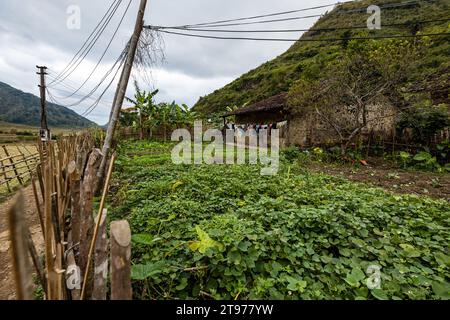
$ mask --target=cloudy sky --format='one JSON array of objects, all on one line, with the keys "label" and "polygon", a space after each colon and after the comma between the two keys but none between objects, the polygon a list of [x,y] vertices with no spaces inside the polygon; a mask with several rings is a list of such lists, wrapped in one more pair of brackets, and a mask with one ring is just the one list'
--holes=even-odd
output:
[{"label": "cloudy sky", "polygon": [[[49,67],[50,76],[56,76],[71,60],[105,13],[113,0],[0,0],[0,81],[5,82],[18,89],[38,95],[36,65],[44,65]],[[202,96],[220,88],[242,74],[277,56],[287,50],[292,43],[202,39],[168,35],[164,35],[165,61],[152,68],[150,81],[138,73],[133,74],[143,89],[160,88],[157,101],[174,101],[192,106]],[[191,24],[244,17],[298,9],[334,3],[332,0],[155,0],[149,0],[145,17],[146,24],[169,26]],[[78,88],[91,73],[111,38],[130,0],[123,0],[117,12],[93,49],[79,67],[61,84],[55,85],[49,89],[55,99],[66,106],[76,103],[81,97],[77,95],[71,98],[65,97],[72,92],[70,88]],[[93,76],[80,90],[80,94],[90,92],[114,63],[132,33],[139,1],[133,1],[112,44]],[[114,93],[114,83],[104,96],[100,105],[87,117],[100,124],[106,124]],[[311,27],[317,18],[261,25],[238,27],[246,29],[289,28],[295,27],[301,29]],[[81,113],[94,102],[94,98],[69,108]],[[74,22],[74,8],[80,10],[80,28],[68,28],[68,23]],[[291,17],[326,13],[331,7],[285,16]],[[289,33],[278,37],[298,38],[301,33]],[[104,90],[103,85],[94,94],[95,98]],[[128,96],[133,96],[133,86],[129,85]],[[257,34],[259,38],[268,34]]]}]

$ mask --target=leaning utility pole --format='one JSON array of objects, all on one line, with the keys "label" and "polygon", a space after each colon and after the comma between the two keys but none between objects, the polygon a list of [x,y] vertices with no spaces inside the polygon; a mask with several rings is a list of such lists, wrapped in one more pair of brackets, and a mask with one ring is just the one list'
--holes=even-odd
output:
[{"label": "leaning utility pole", "polygon": [[108,157],[113,139],[116,126],[125,96],[133,65],[138,44],[144,23],[144,17],[147,0],[141,0],[138,14],[133,35],[130,41],[125,65],[124,65],[118,85],[116,94],[110,117],[106,135],[102,151],[103,157],[97,174],[97,178],[96,192],[98,192],[100,188],[105,172]]},{"label": "leaning utility pole", "polygon": [[41,76],[40,77],[40,82],[39,89],[40,87],[41,108],[40,131],[40,136],[42,141],[46,141],[50,139],[50,132],[48,128],[47,120],[46,95],[46,89],[45,78],[47,67],[43,66],[36,66],[39,70],[40,71],[36,73]]}]

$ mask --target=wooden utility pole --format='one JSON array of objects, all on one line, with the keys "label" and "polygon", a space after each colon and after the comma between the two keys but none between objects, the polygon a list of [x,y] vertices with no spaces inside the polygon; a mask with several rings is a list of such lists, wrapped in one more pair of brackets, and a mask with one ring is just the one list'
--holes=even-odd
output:
[{"label": "wooden utility pole", "polygon": [[137,18],[133,35],[130,41],[125,65],[124,65],[118,85],[113,107],[110,116],[107,132],[102,150],[103,157],[97,175],[96,194],[100,191],[100,187],[104,176],[110,150],[114,135],[115,130],[126,92],[132,69],[138,44],[144,23],[144,17],[147,0],[141,0]]},{"label": "wooden utility pole", "polygon": [[50,133],[48,127],[47,121],[46,94],[46,87],[45,78],[47,67],[43,66],[36,66],[39,70],[40,71],[36,73],[41,76],[40,77],[40,82],[39,89],[40,87],[41,109],[41,118],[40,122],[41,126],[40,133],[41,140],[46,141],[51,138],[50,137]]}]

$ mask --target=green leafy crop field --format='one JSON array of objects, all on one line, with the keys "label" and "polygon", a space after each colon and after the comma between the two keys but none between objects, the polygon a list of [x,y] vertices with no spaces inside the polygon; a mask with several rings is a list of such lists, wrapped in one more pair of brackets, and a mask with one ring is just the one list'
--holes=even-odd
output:
[{"label": "green leafy crop field", "polygon": [[[450,299],[450,255],[449,248],[450,207],[447,201],[409,195],[394,195],[383,190],[324,175],[310,173],[295,162],[282,158],[279,174],[275,176],[260,176],[259,166],[241,165],[173,165],[170,159],[170,145],[144,142],[126,142],[119,147],[119,157],[116,164],[111,213],[113,218],[126,218],[130,223],[133,235],[132,270],[134,294],[136,298],[153,299],[384,299]],[[378,267],[379,276],[372,271]]]}]

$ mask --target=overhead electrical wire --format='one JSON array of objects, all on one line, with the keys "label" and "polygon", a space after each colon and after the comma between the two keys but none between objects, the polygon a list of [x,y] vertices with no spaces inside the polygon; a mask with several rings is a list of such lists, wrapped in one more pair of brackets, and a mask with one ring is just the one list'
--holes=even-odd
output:
[{"label": "overhead electrical wire", "polygon": [[[235,37],[237,36],[217,36],[209,34],[201,34],[205,32],[208,33],[277,33],[300,32],[311,32],[328,31],[366,29],[368,26],[356,26],[327,28],[293,29],[238,30],[228,29],[216,29],[214,28],[229,26],[238,26],[254,24],[261,24],[296,20],[323,16],[321,15],[315,15],[256,21],[224,24],[222,22],[236,22],[246,20],[251,20],[271,16],[287,14],[302,11],[306,11],[326,7],[342,4],[343,3],[335,3],[322,6],[301,9],[249,17],[216,21],[208,23],[201,23],[174,27],[168,26],[145,26],[145,28],[168,34],[190,37],[225,40],[274,41],[288,42],[335,41],[340,41],[344,38],[302,39],[278,38]],[[350,37],[348,40],[384,39],[395,38],[411,38],[429,36],[447,36],[449,33],[430,33],[419,35],[391,35]],[[449,21],[450,19],[441,19],[418,21],[413,21],[406,23],[398,23],[386,24],[381,27],[392,27],[409,26],[413,24],[423,24],[427,23]],[[386,4],[379,6],[385,8],[397,8],[417,4],[421,1],[406,1],[408,2]],[[422,2],[432,2],[432,0],[426,0]]]},{"label": "overhead electrical wire", "polygon": [[[61,76],[65,74],[67,70],[77,58],[79,54],[83,51],[85,47],[91,39],[92,37],[101,26],[102,25],[104,20],[109,16],[110,12],[114,7],[118,1],[120,2],[121,0],[115,0],[110,6],[102,18],[85,41],[79,50],[78,50],[70,61],[62,71],[55,77],[55,81],[59,80]],[[50,83],[48,84],[51,85],[54,81]]]},{"label": "overhead electrical wire", "polygon": [[50,99],[51,102],[55,104],[59,104],[56,100],[51,93],[47,87],[46,90],[47,94]]},{"label": "overhead electrical wire", "polygon": [[[324,28],[297,29],[286,29],[264,30],[249,30],[213,29],[192,28],[186,29],[182,28],[166,27],[160,27],[146,26],[146,28],[154,30],[170,30],[189,31],[204,32],[227,33],[278,33],[301,32],[310,32],[331,31],[361,29],[367,29],[367,25],[363,26],[336,27]],[[424,24],[438,22],[443,22],[450,21],[450,17],[446,19],[440,19],[419,21],[415,21],[408,23],[385,24],[380,27],[401,27],[408,26],[412,24]]]},{"label": "overhead electrical wire", "polygon": [[[222,27],[231,26],[252,25],[258,24],[271,23],[289,21],[299,20],[313,18],[321,17],[324,15],[320,14],[316,14],[314,15],[302,16],[286,18],[275,19],[256,21],[250,22],[230,23],[226,24],[222,24],[204,25],[210,28]],[[179,26],[177,27],[165,27],[167,28],[171,28],[188,29],[192,27],[190,26]],[[194,26],[196,25],[191,25]]]},{"label": "overhead electrical wire", "polygon": [[101,99],[109,88],[110,88],[117,76],[122,67],[125,62],[127,55],[124,55],[119,66],[116,71],[108,85],[105,88],[96,101],[91,105],[83,112],[82,116],[86,116],[90,114],[99,104],[101,100]]},{"label": "overhead electrical wire", "polygon": [[96,65],[93,69],[89,75],[79,87],[79,88],[74,91],[73,93],[65,97],[64,99],[72,97],[75,94],[81,90],[84,86],[90,79],[99,66],[109,49],[118,32],[119,29],[122,24],[125,17],[129,9],[132,2],[132,0],[129,0],[129,2],[119,22],[117,27],[114,32],[108,44],[100,58]]},{"label": "overhead electrical wire", "polygon": [[283,15],[301,12],[307,11],[324,8],[334,6],[341,3],[337,2],[334,3],[325,5],[324,5],[307,8],[300,9],[281,12],[269,14],[260,15],[248,17],[233,19],[226,20],[222,20],[211,22],[193,24],[189,25],[181,26],[179,27],[188,27],[199,26],[210,25],[214,24],[231,22],[238,21],[242,21],[256,19],[274,16]]},{"label": "overhead electrical wire", "polygon": [[83,102],[95,93],[98,89],[108,77],[114,70],[119,62],[124,59],[125,56],[126,58],[126,51],[124,50],[119,57],[115,62],[111,68],[106,72],[100,81],[86,96],[74,103],[69,104],[68,106],[74,106]]},{"label": "overhead electrical wire", "polygon": [[[184,28],[188,29],[194,27],[194,28],[199,26],[204,27],[210,27],[231,26],[252,24],[277,22],[294,20],[303,19],[322,16],[322,14],[318,15],[313,15],[301,17],[285,18],[284,19],[268,20],[247,23],[223,24],[224,23],[251,20],[267,17],[282,15],[292,14],[293,13],[309,11],[317,9],[335,6],[344,4],[349,3],[353,3],[356,1],[346,1],[344,2],[337,2],[325,5],[305,8],[275,13],[254,16],[239,18],[225,20],[221,20],[209,22],[184,25],[176,26],[169,26],[169,28]],[[400,3],[391,3],[380,5],[380,9],[388,9],[401,7],[405,6],[409,6],[413,4],[418,4],[422,2],[433,2],[433,0],[414,0]],[[347,12],[351,12],[354,10],[341,10],[340,13]]]},{"label": "overhead electrical wire", "polygon": [[[316,38],[312,39],[298,39],[276,38],[264,38],[242,37],[231,37],[211,36],[195,34],[191,34],[161,30],[158,31],[164,33],[190,37],[205,38],[209,39],[232,40],[240,40],[263,41],[269,41],[292,42],[326,42],[341,41],[345,38],[330,38],[318,39]],[[446,36],[450,35],[450,33],[429,33],[431,34],[409,35],[391,35],[368,37],[350,37],[345,40],[363,40],[378,39],[409,38],[413,38],[431,36]]]},{"label": "overhead electrical wire", "polygon": [[83,53],[83,55],[78,58],[75,63],[72,67],[68,69],[69,71],[61,78],[55,83],[57,83],[61,82],[67,79],[70,75],[74,73],[94,47],[97,42],[109,24],[117,10],[119,5],[120,5],[121,0],[116,7],[115,6],[114,10],[108,18],[108,19],[104,24],[101,29],[97,32],[96,36],[91,42],[89,47],[87,47]]},{"label": "overhead electrical wire", "polygon": [[[77,89],[73,86],[64,82],[63,82],[56,85],[60,86],[66,89],[62,89],[55,86],[50,89],[54,90],[65,93],[65,94],[72,93],[72,92]],[[88,95],[88,94],[82,91],[78,92],[80,93],[75,94],[73,98],[81,98]],[[58,101],[58,99],[62,99],[64,98],[53,93],[53,95]],[[88,99],[96,100],[98,96],[91,95]],[[46,75],[50,78],[55,79],[53,78],[55,77],[50,74]],[[108,101],[103,100],[103,102],[108,103],[113,103]],[[62,104],[64,103],[59,103]]]},{"label": "overhead electrical wire", "polygon": [[93,39],[92,38],[88,45],[84,50],[83,49],[81,54],[66,71],[59,75],[58,80],[52,82],[48,85],[50,86],[54,83],[58,83],[63,81],[69,77],[79,66],[85,59],[91,51],[103,33],[111,21],[113,17],[117,11],[122,1],[123,0],[119,0],[113,9],[113,11],[108,15],[107,19],[96,33]]},{"label": "overhead electrical wire", "polygon": [[[72,92],[66,89],[53,88],[51,89],[60,92],[64,94],[70,93]],[[74,99],[80,99],[85,96],[83,95],[85,94],[76,94],[78,95],[74,95]],[[95,101],[99,98],[96,96],[90,96],[89,99]],[[102,98],[102,102],[111,104],[112,102],[113,101],[103,100]],[[61,96],[58,96],[53,93],[53,96],[57,99],[61,99]]]}]

